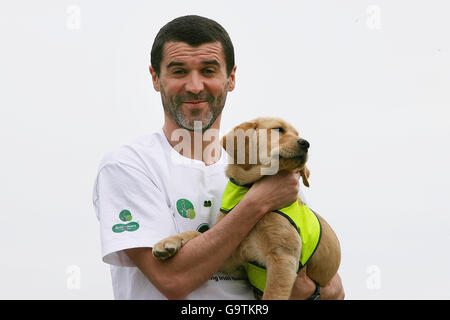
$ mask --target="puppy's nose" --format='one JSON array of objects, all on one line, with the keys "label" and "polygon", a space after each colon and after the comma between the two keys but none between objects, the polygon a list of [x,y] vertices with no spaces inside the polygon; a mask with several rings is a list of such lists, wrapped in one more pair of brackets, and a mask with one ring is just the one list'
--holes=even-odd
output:
[{"label": "puppy's nose", "polygon": [[310,146],[309,142],[303,139],[301,139],[297,141],[298,144],[301,150],[306,151],[307,151]]}]

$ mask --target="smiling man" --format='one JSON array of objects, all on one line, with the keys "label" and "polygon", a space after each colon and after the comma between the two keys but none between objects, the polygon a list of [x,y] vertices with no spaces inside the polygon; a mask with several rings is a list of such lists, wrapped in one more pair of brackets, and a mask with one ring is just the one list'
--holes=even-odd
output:
[{"label": "smiling man", "polygon": [[[234,90],[236,70],[233,45],[226,31],[215,21],[200,16],[184,16],[171,21],[158,32],[152,48],[150,72],[155,90],[160,92],[164,111],[164,123],[162,128],[153,134],[144,136],[107,154],[102,160],[95,184],[93,198],[97,216],[100,222],[103,261],[110,264],[115,299],[254,299],[253,292],[245,278],[240,275],[227,275],[217,271],[257,222],[268,212],[288,205],[296,200],[299,192],[298,174],[291,172],[282,172],[273,176],[268,176],[253,185],[242,201],[219,223],[214,222],[227,181],[224,171],[226,164],[226,152],[222,152],[218,137],[205,139],[206,135],[219,130],[222,111],[225,105],[227,93]],[[163,238],[188,230],[197,230],[203,233],[183,246],[176,256],[166,261],[155,259],[152,254],[152,247]],[[297,278],[292,294],[294,299],[306,299],[316,292],[316,286],[302,271]],[[195,143],[188,145],[189,152],[181,152],[175,148],[179,141],[181,129],[188,141],[195,141],[196,135],[201,134],[201,150],[212,147],[219,152],[212,157],[207,153],[194,151]],[[322,290],[322,298],[343,298],[343,291],[340,279],[337,275],[330,285]]]},{"label": "smiling man", "polygon": [[[163,106],[167,116],[174,120],[179,127],[192,131],[194,127],[194,121],[201,121],[203,132],[210,128],[221,114],[226,100],[226,91],[234,89],[234,71],[232,80],[227,79],[225,70],[221,68],[225,63],[220,43],[205,44],[193,49],[188,44],[180,42],[170,42],[165,44],[165,58],[162,63],[168,62],[160,73],[160,77],[151,67],[151,71],[155,84],[155,89],[161,92]],[[189,83],[183,80],[192,69],[197,69],[201,71],[191,73]],[[232,87],[229,85],[233,81]],[[158,80],[162,81],[160,85]],[[187,59],[190,55],[191,59]]]}]

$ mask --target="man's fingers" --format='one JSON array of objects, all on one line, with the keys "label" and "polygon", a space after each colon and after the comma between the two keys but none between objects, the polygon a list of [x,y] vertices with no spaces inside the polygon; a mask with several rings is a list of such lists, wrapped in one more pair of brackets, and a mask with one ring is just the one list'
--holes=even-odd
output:
[{"label": "man's fingers", "polygon": [[293,174],[296,180],[299,181],[301,177],[301,173],[300,170],[295,170],[290,174]]},{"label": "man's fingers", "polygon": [[306,266],[304,266],[298,273],[297,275],[300,276],[306,277]]},{"label": "man's fingers", "polygon": [[326,287],[321,287],[321,299],[324,300],[342,300],[345,298],[345,294],[341,279],[339,275],[340,274],[336,274],[331,281]]}]

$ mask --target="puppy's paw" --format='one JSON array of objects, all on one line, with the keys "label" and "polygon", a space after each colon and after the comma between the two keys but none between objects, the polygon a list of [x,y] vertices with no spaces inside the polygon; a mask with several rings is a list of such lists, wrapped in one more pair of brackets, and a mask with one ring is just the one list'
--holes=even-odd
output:
[{"label": "puppy's paw", "polygon": [[156,244],[153,248],[152,253],[154,257],[160,260],[165,260],[174,256],[182,246],[182,240],[180,237],[174,236],[162,240]]}]

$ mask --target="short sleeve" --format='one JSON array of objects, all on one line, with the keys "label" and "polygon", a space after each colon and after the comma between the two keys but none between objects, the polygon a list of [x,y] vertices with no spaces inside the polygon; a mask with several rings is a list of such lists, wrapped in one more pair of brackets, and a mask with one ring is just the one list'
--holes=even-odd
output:
[{"label": "short sleeve", "polygon": [[93,196],[93,202],[100,225],[100,229],[102,252],[102,258],[105,263],[121,266],[135,266],[122,250],[140,247],[152,247],[159,241],[164,238],[177,233],[172,214],[164,195],[147,175],[137,168],[120,163],[108,163],[100,169],[94,185]]}]

